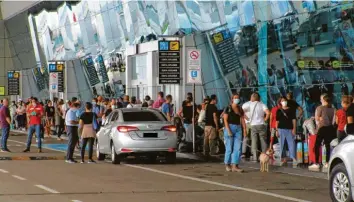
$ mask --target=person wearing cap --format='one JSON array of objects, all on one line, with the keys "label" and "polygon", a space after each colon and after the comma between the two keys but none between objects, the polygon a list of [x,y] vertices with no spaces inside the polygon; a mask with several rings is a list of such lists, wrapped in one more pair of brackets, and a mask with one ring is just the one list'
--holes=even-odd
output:
[{"label": "person wearing cap", "polygon": [[44,111],[42,106],[38,103],[38,99],[37,98],[33,98],[31,101],[31,103],[28,107],[27,113],[28,119],[29,128],[28,131],[28,136],[26,148],[23,152],[29,152],[30,150],[31,145],[32,141],[32,137],[34,132],[36,133],[37,140],[38,152],[41,153],[42,151],[42,147],[41,149],[42,144],[41,135],[41,119],[44,114]]}]

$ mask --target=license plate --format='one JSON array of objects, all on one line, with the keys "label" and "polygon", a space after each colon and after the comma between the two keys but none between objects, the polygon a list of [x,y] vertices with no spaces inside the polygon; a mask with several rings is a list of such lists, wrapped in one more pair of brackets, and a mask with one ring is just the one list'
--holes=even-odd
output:
[{"label": "license plate", "polygon": [[158,136],[158,134],[156,133],[144,133],[143,136],[145,138],[157,138]]}]

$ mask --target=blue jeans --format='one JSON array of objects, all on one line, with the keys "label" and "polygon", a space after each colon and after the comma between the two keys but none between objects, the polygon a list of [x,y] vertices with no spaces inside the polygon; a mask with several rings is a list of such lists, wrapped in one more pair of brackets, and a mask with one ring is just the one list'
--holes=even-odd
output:
[{"label": "blue jeans", "polygon": [[290,155],[290,158],[295,159],[295,147],[294,136],[291,129],[278,129],[279,131],[280,140],[281,146],[281,150],[283,153],[285,141],[286,139],[287,143]]},{"label": "blue jeans", "polygon": [[6,127],[1,129],[2,133],[1,142],[1,148],[2,150],[6,150],[8,149],[7,146],[7,140],[9,136],[10,128],[10,126]]},{"label": "blue jeans", "polygon": [[235,164],[235,165],[239,164],[241,154],[242,138],[242,130],[240,125],[229,124],[230,129],[232,134],[232,136],[229,136],[228,131],[225,127],[224,131],[225,149],[226,150],[225,153],[224,163],[228,165],[231,164]]},{"label": "blue jeans", "polygon": [[75,152],[75,147],[78,141],[79,141],[78,128],[77,126],[67,126],[67,134],[69,139],[68,142],[67,153],[66,160],[73,160],[74,150]]},{"label": "blue jeans", "polygon": [[32,141],[32,137],[34,132],[36,133],[37,141],[38,150],[39,148],[40,150],[42,145],[41,138],[41,133],[40,128],[41,130],[41,125],[39,124],[37,125],[30,125],[28,131],[27,148],[28,149],[30,149]]},{"label": "blue jeans", "polygon": [[183,126],[186,131],[187,131],[188,127],[192,124],[183,123]]}]

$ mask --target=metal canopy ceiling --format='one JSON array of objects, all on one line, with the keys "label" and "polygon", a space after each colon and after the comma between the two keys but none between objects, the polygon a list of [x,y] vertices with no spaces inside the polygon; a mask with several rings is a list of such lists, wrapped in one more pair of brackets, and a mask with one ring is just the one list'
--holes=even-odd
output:
[{"label": "metal canopy ceiling", "polygon": [[28,9],[28,13],[33,15],[37,15],[44,10],[51,11],[56,11],[58,7],[59,7],[65,3],[69,6],[71,5],[75,5],[81,1],[43,1]]}]

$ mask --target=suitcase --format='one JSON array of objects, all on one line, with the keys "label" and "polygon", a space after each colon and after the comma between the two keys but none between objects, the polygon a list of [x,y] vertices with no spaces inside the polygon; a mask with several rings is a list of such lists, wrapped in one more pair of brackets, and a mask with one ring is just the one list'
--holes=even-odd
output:
[{"label": "suitcase", "polygon": [[298,134],[297,136],[296,151],[296,156],[297,162],[299,166],[307,166],[308,162],[309,164],[308,155],[308,148],[307,135]]},{"label": "suitcase", "polygon": [[[317,135],[309,135],[308,141],[309,155],[309,163],[312,164],[316,163],[315,154],[315,149],[314,151],[316,140]],[[322,159],[322,146],[320,149],[320,159]]]}]

